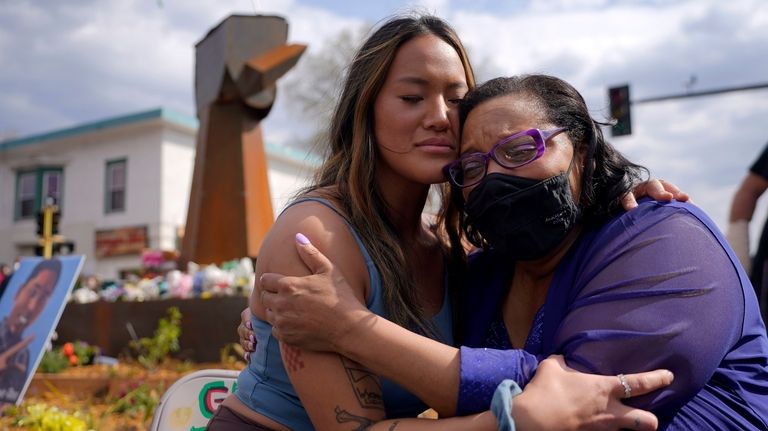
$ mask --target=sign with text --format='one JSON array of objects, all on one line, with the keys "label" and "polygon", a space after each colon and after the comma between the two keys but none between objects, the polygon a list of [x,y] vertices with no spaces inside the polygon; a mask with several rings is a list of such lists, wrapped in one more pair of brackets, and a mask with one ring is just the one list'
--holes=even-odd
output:
[{"label": "sign with text", "polygon": [[95,232],[95,255],[100,258],[113,256],[130,255],[140,254],[148,245],[147,226],[136,226],[134,227],[126,227],[107,230],[100,230]]}]

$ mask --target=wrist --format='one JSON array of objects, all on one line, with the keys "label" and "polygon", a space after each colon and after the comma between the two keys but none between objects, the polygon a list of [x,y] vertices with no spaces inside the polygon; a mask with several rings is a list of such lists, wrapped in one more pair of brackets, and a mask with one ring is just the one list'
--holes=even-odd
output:
[{"label": "wrist", "polygon": [[513,417],[513,409],[514,407],[513,398],[520,394],[522,391],[515,381],[508,379],[501,382],[495,392],[491,404],[491,410],[497,421],[499,431],[516,431],[516,423]]},{"label": "wrist", "polygon": [[371,327],[377,316],[369,310],[365,308],[354,309],[342,314],[343,318],[339,319],[339,326],[336,335],[331,338],[330,343],[334,351],[352,359],[356,358],[358,355],[357,349],[366,345],[367,338],[365,332]]},{"label": "wrist", "polygon": [[532,421],[532,417],[529,412],[530,412],[531,399],[524,390],[522,393],[514,398],[514,403],[512,404],[511,413],[514,420],[517,431],[523,431],[537,429]]}]

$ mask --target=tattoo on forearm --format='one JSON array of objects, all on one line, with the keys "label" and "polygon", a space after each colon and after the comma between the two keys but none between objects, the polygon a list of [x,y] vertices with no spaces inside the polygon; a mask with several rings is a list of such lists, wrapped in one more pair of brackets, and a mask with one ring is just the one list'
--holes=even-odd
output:
[{"label": "tattoo on forearm", "polygon": [[388,431],[394,431],[397,426],[400,422],[399,420],[393,422],[388,429]]},{"label": "tattoo on forearm", "polygon": [[284,357],[284,362],[285,366],[288,371],[295,372],[299,370],[304,368],[304,365],[300,349],[286,345],[282,346]]},{"label": "tattoo on forearm", "polygon": [[368,418],[352,414],[342,409],[337,405],[335,409],[337,423],[344,423],[351,422],[356,423],[356,427],[351,431],[364,431],[374,424],[374,421]]},{"label": "tattoo on forearm", "polygon": [[384,404],[382,396],[382,388],[378,376],[356,363],[340,355],[341,360],[353,389],[361,407],[365,408],[384,409]]}]

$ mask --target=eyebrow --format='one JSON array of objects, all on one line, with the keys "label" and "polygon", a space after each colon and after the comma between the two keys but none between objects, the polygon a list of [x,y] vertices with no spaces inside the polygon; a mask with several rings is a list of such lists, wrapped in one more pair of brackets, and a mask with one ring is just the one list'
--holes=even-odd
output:
[{"label": "eyebrow", "polygon": [[[496,138],[495,138],[491,147],[495,146],[497,144],[503,140],[510,137],[525,131],[526,130],[520,130],[514,132],[501,134]],[[472,153],[487,153],[484,151],[478,150],[473,146],[469,146],[466,151],[462,148],[459,149],[461,155]]]},{"label": "eyebrow", "polygon": [[463,148],[459,148],[460,156],[463,156],[467,154],[476,153],[481,153],[483,152],[477,149],[473,146],[469,146],[469,147],[465,149]]},{"label": "eyebrow", "polygon": [[[397,79],[398,82],[409,83],[424,86],[426,86],[430,84],[429,80],[420,77],[414,76],[406,76]],[[448,89],[468,89],[468,84],[461,82],[453,82],[448,85]]]}]

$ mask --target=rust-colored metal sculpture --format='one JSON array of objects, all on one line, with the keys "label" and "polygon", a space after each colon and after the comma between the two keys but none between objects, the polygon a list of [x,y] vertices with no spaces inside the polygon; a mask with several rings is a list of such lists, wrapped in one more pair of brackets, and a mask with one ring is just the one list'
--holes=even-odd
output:
[{"label": "rust-colored metal sculpture", "polygon": [[196,46],[195,90],[199,125],[193,178],[181,255],[181,262],[216,263],[246,256],[255,257],[266,233],[274,221],[267,174],[267,163],[259,121],[267,116],[275,99],[277,79],[294,66],[305,49],[306,45],[286,44],[288,25],[284,18],[273,16],[250,16],[234,15],[227,18],[209,32]]}]

